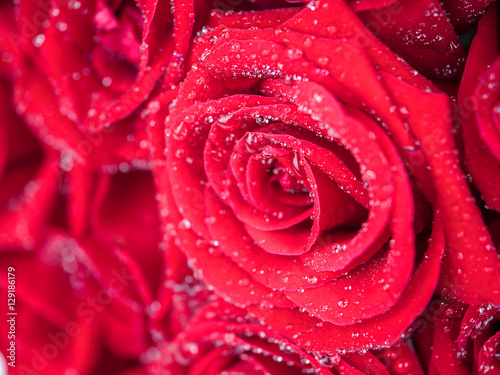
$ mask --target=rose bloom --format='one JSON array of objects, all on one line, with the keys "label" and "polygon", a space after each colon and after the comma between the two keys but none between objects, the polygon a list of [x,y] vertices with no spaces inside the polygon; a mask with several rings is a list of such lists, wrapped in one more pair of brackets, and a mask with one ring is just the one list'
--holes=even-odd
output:
[{"label": "rose bloom", "polygon": [[[17,110],[45,143],[55,149],[63,152],[68,163],[74,161],[93,169],[104,169],[108,172],[130,168],[146,169],[149,154],[147,129],[138,109],[156,86],[176,84],[183,76],[185,59],[194,22],[194,4],[177,0],[173,15],[169,1],[148,1],[139,3],[133,1],[58,0],[54,2],[43,0],[36,3],[24,2],[16,5],[16,22],[6,33],[3,43],[14,68],[15,80],[14,91]],[[195,9],[203,14],[204,1]]]},{"label": "rose bloom", "polygon": [[461,108],[463,143],[464,143],[466,164],[473,181],[481,193],[486,205],[493,210],[500,211],[500,130],[499,126],[500,106],[500,91],[498,83],[498,76],[500,72],[500,60],[498,51],[497,22],[497,4],[492,4],[488,11],[479,22],[477,34],[472,43],[458,97]]},{"label": "rose bloom", "polygon": [[219,299],[208,303],[197,312],[185,329],[179,332],[171,342],[158,348],[162,352],[160,363],[166,373],[174,375],[187,374],[210,374],[231,373],[254,374],[299,374],[310,373],[326,375],[335,374],[395,374],[399,373],[412,374],[424,374],[417,357],[410,345],[403,341],[391,348],[363,353],[353,353],[318,357],[303,350],[272,330],[267,329],[249,318],[245,312]]},{"label": "rose bloom", "polygon": [[451,100],[372,35],[344,1],[316,1],[303,8],[276,9],[253,13],[213,13],[209,25],[196,39],[189,58],[191,69],[179,89],[166,89],[149,103],[150,125],[153,130],[154,162],[163,211],[169,215],[166,229],[186,255],[197,274],[221,296],[248,311],[261,322],[304,348],[322,353],[387,346],[396,342],[428,303],[434,291],[471,304],[500,303],[499,259],[490,235],[461,170],[452,127],[457,111]]},{"label": "rose bloom", "polygon": [[0,65],[0,98],[2,102],[0,109],[1,118],[0,131],[0,247],[23,250],[31,250],[42,240],[46,229],[48,219],[57,196],[57,187],[59,178],[57,168],[53,167],[54,162],[58,161],[57,153],[38,142],[36,138],[29,130],[22,118],[17,115],[14,107],[11,103],[12,93],[12,73],[8,64]]},{"label": "rose bloom", "polygon": [[[113,340],[126,339],[127,329],[118,325],[126,322],[127,306],[124,302],[126,293],[117,294],[99,284],[96,276],[87,266],[91,264],[75,240],[55,228],[51,228],[44,242],[31,253],[23,253],[3,250],[2,258],[0,262],[2,282],[0,289],[0,294],[7,303],[7,272],[15,275],[15,339],[4,334],[0,340],[7,363],[12,361],[8,349],[14,340],[15,369],[9,366],[9,373],[33,375],[38,374],[112,374],[131,375],[151,373],[146,371],[148,361],[140,361],[141,357],[118,351]],[[133,326],[138,323],[129,321],[127,328],[133,332],[136,347],[148,338],[145,331],[140,332]],[[5,315],[10,312],[6,302],[2,310]],[[124,342],[120,347],[131,347],[130,343]],[[5,333],[10,326],[3,324]],[[104,325],[112,326],[107,330]],[[107,337],[112,334],[112,341]]]},{"label": "rose bloom", "polygon": [[420,330],[416,337],[416,346],[421,353],[421,357],[429,374],[497,374],[500,368],[499,355],[499,309],[490,305],[470,306],[457,302],[445,303],[436,311],[432,322],[427,322]]},{"label": "rose bloom", "polygon": [[[158,300],[168,301],[171,295],[167,289],[159,288],[164,255],[158,248],[161,237],[151,174],[141,171],[93,176],[92,199],[85,201],[86,195],[82,190],[82,170],[76,166],[68,171],[63,169],[64,159],[57,152],[39,144],[22,119],[17,116],[10,103],[10,84],[7,73],[2,79],[2,100],[1,111],[4,117],[1,140],[5,143],[0,164],[1,176],[0,227],[1,275],[0,294],[5,303],[3,312],[7,313],[8,272],[15,275],[15,291],[16,333],[15,338],[16,366],[21,374],[77,372],[81,374],[113,373],[136,366],[141,368],[139,373],[146,373],[138,361],[151,343],[148,327],[152,325],[160,307]],[[7,334],[1,337],[2,348],[10,348]],[[128,194],[133,194],[135,205],[123,205],[121,200],[132,200]]]},{"label": "rose bloom", "polygon": [[[152,342],[148,329],[161,309],[161,301],[168,301],[170,293],[162,285],[164,261],[160,245],[162,238],[152,175],[143,169],[147,166],[148,148],[140,146],[129,125],[136,124],[139,114],[133,115],[115,130],[94,133],[95,137],[81,130],[59,107],[57,90],[49,84],[53,72],[38,70],[47,67],[35,46],[22,44],[22,37],[29,35],[21,23],[39,19],[33,15],[48,15],[48,9],[31,9],[30,17],[24,3],[17,8],[20,24],[13,23],[14,11],[7,5],[2,5],[0,24],[4,32],[1,45],[0,86],[2,123],[0,127],[0,250],[2,254],[2,294],[6,302],[7,266],[16,268],[16,306],[19,316],[17,324],[17,365],[21,373],[62,373],[73,370],[82,374],[99,373],[112,373],[140,365],[140,359]],[[70,334],[66,330],[67,324],[74,325]],[[78,27],[76,23],[67,27],[74,30]],[[2,347],[7,347],[2,336]]]},{"label": "rose bloom", "polygon": [[[18,360],[25,372],[100,374],[258,372],[283,373],[306,372],[356,374],[486,372],[496,370],[497,307],[500,303],[500,262],[498,258],[499,118],[497,11],[491,0],[454,1],[320,0],[298,5],[275,0],[182,1],[25,0],[0,4],[0,114],[0,246],[4,295],[7,265],[18,268],[19,335]],[[418,353],[425,369],[419,364],[409,335],[433,295],[458,301],[444,306],[417,335]],[[478,32],[467,55],[457,35],[479,20]],[[462,77],[456,105],[454,82]]]}]

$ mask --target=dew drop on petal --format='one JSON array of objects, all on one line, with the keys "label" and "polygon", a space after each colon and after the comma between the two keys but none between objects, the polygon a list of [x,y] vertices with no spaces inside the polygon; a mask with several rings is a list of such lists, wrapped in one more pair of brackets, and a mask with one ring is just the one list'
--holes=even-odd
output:
[{"label": "dew drop on petal", "polygon": [[348,300],[344,298],[344,299],[339,300],[338,305],[341,307],[347,307],[348,303]]}]

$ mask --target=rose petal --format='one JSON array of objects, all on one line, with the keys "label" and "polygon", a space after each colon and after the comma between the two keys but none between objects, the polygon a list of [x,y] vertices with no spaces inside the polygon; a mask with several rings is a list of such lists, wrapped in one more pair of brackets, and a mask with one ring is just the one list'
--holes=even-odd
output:
[{"label": "rose petal", "polygon": [[[478,208],[475,204],[460,168],[456,155],[456,151],[448,117],[442,115],[447,113],[449,99],[443,95],[417,93],[416,89],[389,76],[384,76],[388,85],[395,85],[394,91],[401,93],[395,99],[399,102],[407,104],[411,129],[420,143],[430,166],[437,194],[437,200],[443,216],[444,228],[447,239],[447,248],[441,280],[445,293],[462,301],[477,304],[488,302],[496,304],[500,302],[500,261]],[[429,108],[424,113],[420,108]],[[490,285],[486,290],[483,285]]]},{"label": "rose petal", "polygon": [[[438,282],[440,265],[444,248],[444,237],[439,220],[437,217],[433,232],[432,239],[423,262],[419,266],[399,300],[397,304],[384,314],[361,322],[355,325],[339,326],[323,322],[297,310],[285,309],[272,309],[268,311],[264,311],[251,308],[251,313],[262,319],[269,326],[287,336],[295,335],[294,341],[306,348],[312,348],[320,353],[328,353],[340,349],[351,351],[375,347],[382,345],[390,345],[399,340],[401,334],[414,320],[422,311],[432,296],[432,291]],[[422,306],[416,310],[415,306]],[[386,328],[381,330],[382,325]]]}]

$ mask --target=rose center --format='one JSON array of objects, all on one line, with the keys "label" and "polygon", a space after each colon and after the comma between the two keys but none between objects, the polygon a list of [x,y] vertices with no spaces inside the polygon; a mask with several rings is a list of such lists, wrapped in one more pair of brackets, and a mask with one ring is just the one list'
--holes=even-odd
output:
[{"label": "rose center", "polygon": [[270,180],[278,182],[280,186],[283,191],[288,193],[295,194],[300,194],[309,193],[309,191],[304,184],[303,180],[298,179],[297,176],[290,172],[279,162],[275,162],[271,172],[272,176]]}]

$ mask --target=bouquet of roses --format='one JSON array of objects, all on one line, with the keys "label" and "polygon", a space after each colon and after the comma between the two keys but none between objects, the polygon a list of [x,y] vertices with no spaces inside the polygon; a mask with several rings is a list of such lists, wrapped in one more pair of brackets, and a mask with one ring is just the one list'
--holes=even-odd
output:
[{"label": "bouquet of roses", "polygon": [[0,374],[97,375],[377,374],[500,374],[500,35],[498,2],[491,0],[122,0],[17,0],[0,2],[0,276],[2,316]]}]

